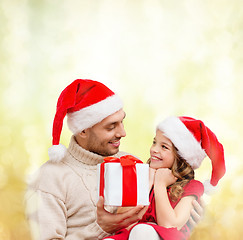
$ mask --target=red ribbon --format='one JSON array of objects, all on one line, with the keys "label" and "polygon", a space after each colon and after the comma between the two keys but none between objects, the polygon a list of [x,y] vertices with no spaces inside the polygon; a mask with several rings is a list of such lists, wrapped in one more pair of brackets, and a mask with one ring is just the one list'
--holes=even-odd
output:
[{"label": "red ribbon", "polygon": [[114,157],[108,157],[104,158],[104,162],[100,165],[100,183],[99,196],[104,196],[104,166],[107,162],[108,163],[120,162],[123,169],[123,179],[122,200],[122,206],[136,206],[137,204],[137,181],[136,166],[135,168],[136,163],[143,163],[142,161],[138,159],[131,155],[126,155],[119,158],[121,159]]}]

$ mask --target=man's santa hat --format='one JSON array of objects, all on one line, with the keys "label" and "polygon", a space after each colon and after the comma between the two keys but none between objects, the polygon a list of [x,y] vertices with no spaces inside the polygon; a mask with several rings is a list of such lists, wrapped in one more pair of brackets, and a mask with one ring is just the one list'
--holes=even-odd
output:
[{"label": "man's santa hat", "polygon": [[53,161],[58,161],[62,159],[66,151],[66,147],[59,143],[63,124],[63,119],[67,114],[67,123],[70,130],[75,134],[93,126],[101,121],[110,115],[120,110],[124,106],[120,98],[120,97],[103,84],[99,82],[87,79],[78,79],[74,81],[63,90],[59,97],[57,104],[55,117],[53,123],[52,137],[53,137],[52,143],[52,147],[48,149],[49,158]]},{"label": "man's santa hat", "polygon": [[210,158],[212,166],[212,172],[210,181],[205,182],[204,186],[205,188],[205,192],[211,192],[212,188],[217,185],[218,181],[222,178],[225,173],[226,169],[225,170],[224,150],[222,144],[218,140],[215,134],[207,127],[204,124],[201,120],[197,120],[190,117],[182,116],[180,117],[170,117],[158,124],[157,129],[163,132],[165,136],[169,138],[177,149],[180,156],[187,161],[193,169],[197,169],[201,164],[206,155]]}]

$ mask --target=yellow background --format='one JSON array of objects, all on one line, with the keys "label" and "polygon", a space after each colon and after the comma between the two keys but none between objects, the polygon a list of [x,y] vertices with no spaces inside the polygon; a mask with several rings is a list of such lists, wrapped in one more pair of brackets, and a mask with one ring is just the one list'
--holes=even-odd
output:
[{"label": "yellow background", "polygon": [[[147,161],[156,123],[169,115],[187,115],[202,119],[216,134],[224,146],[227,169],[227,173],[220,183],[218,191],[211,197],[204,197],[207,205],[204,219],[192,235],[191,239],[242,239],[243,205],[243,170],[242,157],[243,129],[242,124],[243,80],[243,15],[242,0],[129,0],[1,0],[0,5],[0,123],[0,240],[30,240],[28,227],[24,213],[24,193],[29,175],[48,159],[47,150],[51,143],[51,131],[57,98],[64,87],[77,78],[88,78],[101,81],[117,92],[124,100],[127,116],[125,122],[127,137],[123,140],[121,149],[132,153]],[[211,166],[208,158],[196,173],[197,178],[202,181],[210,178]],[[65,122],[60,142],[67,145],[69,141],[70,135]]]}]

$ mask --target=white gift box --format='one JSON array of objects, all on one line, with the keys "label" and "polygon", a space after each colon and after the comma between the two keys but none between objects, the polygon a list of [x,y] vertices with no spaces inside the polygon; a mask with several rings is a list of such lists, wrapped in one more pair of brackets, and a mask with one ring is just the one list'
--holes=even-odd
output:
[{"label": "white gift box", "polygon": [[[149,164],[137,163],[136,162],[135,166],[122,166],[120,162],[105,162],[103,166],[103,173],[101,173],[101,164],[97,164],[98,188],[98,198],[103,190],[105,205],[118,206],[128,206],[145,205],[149,205]],[[129,168],[133,168],[132,174],[126,175],[126,172],[124,172],[124,168]],[[103,181],[102,186],[102,190],[100,190],[100,182]]]}]

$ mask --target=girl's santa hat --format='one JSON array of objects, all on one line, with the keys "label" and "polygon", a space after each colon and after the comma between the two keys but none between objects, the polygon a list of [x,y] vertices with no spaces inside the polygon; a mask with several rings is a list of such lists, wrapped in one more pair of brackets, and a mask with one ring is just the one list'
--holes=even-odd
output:
[{"label": "girl's santa hat", "polygon": [[197,169],[201,164],[206,155],[211,159],[212,167],[212,173],[210,183],[204,184],[205,192],[210,192],[213,187],[217,185],[218,181],[222,178],[225,173],[226,169],[225,170],[224,150],[222,144],[218,140],[215,134],[207,127],[204,124],[201,120],[197,120],[190,117],[182,116],[180,117],[170,117],[158,124],[157,129],[163,132],[165,136],[169,138],[177,149],[180,156],[188,162],[193,169]]},{"label": "girl's santa hat", "polygon": [[120,98],[120,97],[103,84],[99,82],[87,79],[78,79],[74,81],[63,90],[58,99],[55,117],[53,123],[52,137],[53,138],[52,142],[53,146],[47,150],[51,161],[60,161],[64,156],[66,151],[66,147],[59,143],[63,124],[63,119],[67,114],[67,123],[70,130],[75,134],[93,126],[101,121],[110,115],[120,110],[124,106]]}]

